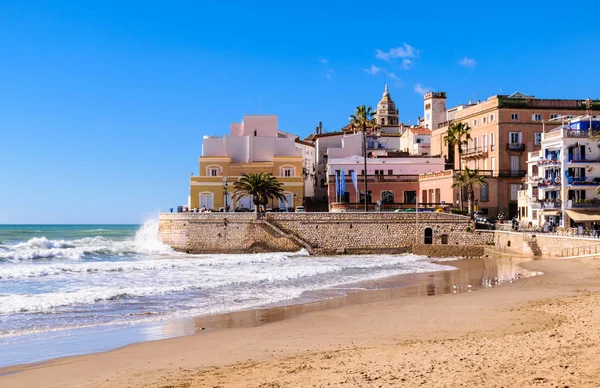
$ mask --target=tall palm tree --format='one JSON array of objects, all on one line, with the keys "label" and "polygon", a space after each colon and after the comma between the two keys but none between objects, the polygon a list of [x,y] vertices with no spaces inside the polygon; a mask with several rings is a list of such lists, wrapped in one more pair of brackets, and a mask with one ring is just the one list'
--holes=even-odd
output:
[{"label": "tall palm tree", "polygon": [[[450,148],[454,151],[455,147],[457,147],[459,156],[459,172],[462,172],[462,155],[464,151],[463,146],[468,146],[468,142],[471,138],[469,131],[471,129],[468,124],[459,121],[451,124],[444,139],[445,144],[450,146]],[[463,207],[463,191],[462,187],[459,187],[459,191],[461,208]],[[452,152],[452,156],[455,154]]]},{"label": "tall palm tree", "polygon": [[368,191],[367,176],[367,164],[366,141],[366,132],[368,128],[372,128],[376,125],[374,117],[375,112],[371,106],[366,107],[364,104],[356,107],[354,114],[349,117],[352,125],[355,131],[362,131],[363,137],[363,146],[364,168],[363,174],[364,184],[364,211],[368,212],[367,195]]},{"label": "tall palm tree", "polygon": [[459,172],[454,178],[454,182],[453,187],[466,187],[467,189],[468,212],[469,216],[472,216],[474,212],[474,208],[475,192],[474,188],[477,186],[487,186],[486,176],[480,175],[477,169],[472,170],[465,166],[464,171]]},{"label": "tall palm tree", "polygon": [[286,197],[283,193],[283,184],[276,179],[271,173],[259,172],[261,173],[255,173],[243,174],[239,181],[233,184],[235,191],[232,197],[236,200],[245,197],[251,197],[255,208],[256,217],[258,218],[258,210],[260,205],[266,206],[269,199],[277,199],[280,201],[285,201]]}]

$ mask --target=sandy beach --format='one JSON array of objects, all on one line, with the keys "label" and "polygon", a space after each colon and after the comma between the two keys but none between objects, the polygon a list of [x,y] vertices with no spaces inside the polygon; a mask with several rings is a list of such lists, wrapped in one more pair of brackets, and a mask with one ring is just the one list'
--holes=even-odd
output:
[{"label": "sandy beach", "polygon": [[59,359],[41,364],[12,367],[1,370],[0,387],[292,387],[357,386],[361,387],[416,386],[440,387],[455,386],[523,387],[527,386],[596,387],[600,378],[600,261],[592,259],[574,260],[544,260],[525,263],[524,268],[545,272],[543,276],[528,278],[491,289],[425,297],[416,295],[308,312],[297,316],[263,325],[205,332],[192,336],[136,344],[105,353]]}]

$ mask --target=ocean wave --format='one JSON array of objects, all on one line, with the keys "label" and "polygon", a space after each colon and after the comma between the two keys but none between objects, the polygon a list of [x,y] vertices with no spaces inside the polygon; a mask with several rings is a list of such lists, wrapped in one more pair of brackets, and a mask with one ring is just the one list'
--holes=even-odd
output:
[{"label": "ocean wave", "polygon": [[174,250],[161,242],[158,236],[158,220],[150,220],[140,227],[133,239],[122,241],[115,241],[103,236],[88,237],[71,240],[50,240],[44,236],[32,238],[25,242],[0,245],[0,261],[24,261],[42,259],[80,260],[87,255],[114,255],[141,254],[145,255],[164,254],[175,254]]}]

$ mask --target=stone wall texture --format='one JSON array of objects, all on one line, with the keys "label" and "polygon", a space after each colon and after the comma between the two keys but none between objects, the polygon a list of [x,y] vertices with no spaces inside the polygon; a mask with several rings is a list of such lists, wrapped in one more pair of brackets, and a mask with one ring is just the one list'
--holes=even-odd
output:
[{"label": "stone wall texture", "polygon": [[560,236],[548,234],[541,234],[503,231],[487,232],[494,235],[494,249],[501,252],[530,256],[534,254],[534,249],[537,247],[542,255],[551,257],[572,256],[587,254],[593,254],[600,251],[600,240],[596,240],[589,238],[582,238],[567,236]]},{"label": "stone wall texture", "polygon": [[[235,253],[297,251],[303,248],[314,254],[361,253],[395,253],[408,252],[424,243],[425,229],[430,228],[438,233],[433,233],[433,244],[420,249],[432,252],[432,256],[474,256],[478,249],[466,246],[483,246],[493,241],[494,234],[476,231],[471,231],[472,225],[467,217],[442,213],[422,213],[416,214],[395,213],[269,213],[263,218],[256,221],[253,213],[165,213],[160,216],[159,235],[164,242],[179,251],[191,253]],[[441,243],[447,240],[447,245]]]}]

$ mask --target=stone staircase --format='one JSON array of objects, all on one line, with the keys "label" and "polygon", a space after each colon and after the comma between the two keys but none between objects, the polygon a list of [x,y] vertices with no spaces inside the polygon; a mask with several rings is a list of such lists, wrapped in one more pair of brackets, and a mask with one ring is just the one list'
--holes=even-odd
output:
[{"label": "stone staircase", "polygon": [[291,233],[288,233],[273,223],[265,219],[263,219],[256,221],[264,226],[267,231],[274,237],[282,237],[287,238],[293,241],[298,245],[304,248],[310,253],[314,250],[314,247],[309,243],[298,236]]},{"label": "stone staircase", "polygon": [[535,238],[530,238],[526,240],[527,243],[533,253],[535,257],[541,256],[544,254],[543,253],[536,241]]}]

